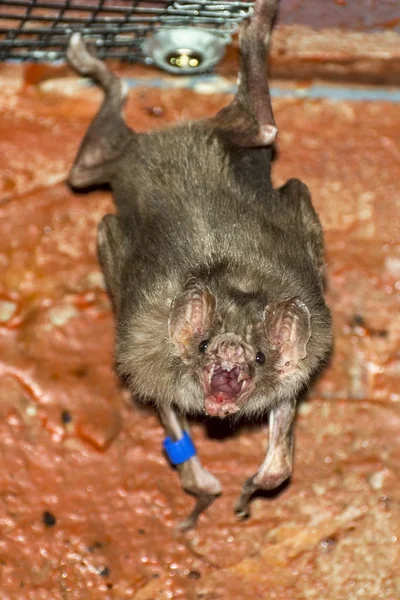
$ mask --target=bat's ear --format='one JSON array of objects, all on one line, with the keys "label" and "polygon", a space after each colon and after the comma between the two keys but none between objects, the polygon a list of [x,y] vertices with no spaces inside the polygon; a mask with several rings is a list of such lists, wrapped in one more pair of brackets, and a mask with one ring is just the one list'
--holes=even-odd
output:
[{"label": "bat's ear", "polygon": [[114,311],[118,312],[120,301],[121,279],[122,270],[126,255],[128,243],[119,220],[117,216],[109,214],[103,217],[98,227],[97,234],[97,249],[99,260],[105,279],[107,289],[113,305]]},{"label": "bat's ear", "polygon": [[278,0],[257,0],[251,21],[243,24],[239,35],[241,59],[241,68],[239,76],[239,86],[236,95],[230,105],[221,110],[211,121],[214,127],[230,142],[239,147],[258,147],[267,146],[273,143],[278,131],[274,120],[267,77],[267,54],[273,22],[277,11]]},{"label": "bat's ear", "polygon": [[190,278],[186,283],[184,287],[184,291],[173,300],[169,321],[169,334],[172,341],[179,350],[183,358],[187,358],[190,347],[194,337],[198,336],[199,340],[206,335],[212,324],[215,313],[216,300],[214,296],[206,286],[194,278]]},{"label": "bat's ear", "polygon": [[305,358],[307,353],[307,344],[311,335],[310,316],[309,310],[303,302],[297,298],[292,298],[278,303],[268,305],[265,310],[264,315],[264,323],[267,339],[272,348],[278,351],[280,357],[276,368],[279,376],[282,377],[292,374],[299,369],[299,361]]}]

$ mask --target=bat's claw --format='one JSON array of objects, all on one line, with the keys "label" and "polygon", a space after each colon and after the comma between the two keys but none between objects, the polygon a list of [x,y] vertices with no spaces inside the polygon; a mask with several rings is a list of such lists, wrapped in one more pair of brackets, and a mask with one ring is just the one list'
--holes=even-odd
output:
[{"label": "bat's claw", "polygon": [[193,517],[191,513],[187,518],[182,521],[176,526],[176,530],[180,532],[185,532],[195,528],[197,524],[198,517]]},{"label": "bat's claw", "polygon": [[182,521],[176,528],[179,531],[187,531],[195,528],[199,517],[201,513],[207,509],[218,496],[220,494],[205,494],[198,497],[194,508],[187,518]]},{"label": "bat's claw", "polygon": [[252,494],[256,491],[257,487],[254,482],[255,475],[247,480],[243,486],[242,491],[235,505],[234,510],[236,517],[240,520],[244,520],[250,517],[251,513],[250,506],[250,501]]},{"label": "bat's claw", "polygon": [[247,519],[250,517],[251,513],[249,502],[250,499],[246,493],[246,495],[242,493],[238,499],[234,507],[234,512],[238,520],[242,521]]},{"label": "bat's claw", "polygon": [[242,506],[236,505],[234,509],[234,514],[235,512],[236,517],[239,521],[243,521],[248,519],[251,515],[251,512],[249,506]]}]

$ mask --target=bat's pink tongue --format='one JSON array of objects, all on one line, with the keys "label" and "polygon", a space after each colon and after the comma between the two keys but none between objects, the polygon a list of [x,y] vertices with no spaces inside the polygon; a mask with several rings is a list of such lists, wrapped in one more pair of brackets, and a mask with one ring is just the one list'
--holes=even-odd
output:
[{"label": "bat's pink tongue", "polygon": [[235,368],[230,371],[220,371],[213,375],[210,383],[211,393],[219,403],[225,400],[235,398],[241,391],[241,384],[237,380],[238,373]]},{"label": "bat's pink tongue", "polygon": [[238,368],[234,368],[229,371],[224,370],[221,365],[217,365],[214,370],[211,381],[208,381],[209,374],[209,370],[205,369],[204,373],[205,389],[206,393],[205,402],[205,410],[208,415],[223,418],[233,414],[239,411],[239,407],[237,403],[238,399],[242,393],[245,380],[251,379],[249,375]]},{"label": "bat's pink tongue", "polygon": [[221,404],[227,401],[234,401],[235,397],[228,393],[221,391],[217,392],[213,392],[213,394],[208,397],[218,404]]}]

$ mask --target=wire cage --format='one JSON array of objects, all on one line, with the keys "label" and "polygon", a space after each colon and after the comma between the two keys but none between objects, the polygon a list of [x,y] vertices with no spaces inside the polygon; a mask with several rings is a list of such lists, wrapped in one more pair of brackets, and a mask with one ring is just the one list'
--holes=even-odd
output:
[{"label": "wire cage", "polygon": [[210,69],[219,61],[239,23],[252,14],[252,1],[222,0],[0,0],[0,60],[56,61],[64,59],[69,36],[77,30],[95,44],[97,55],[102,59],[113,58],[154,64],[172,72],[186,72]]}]

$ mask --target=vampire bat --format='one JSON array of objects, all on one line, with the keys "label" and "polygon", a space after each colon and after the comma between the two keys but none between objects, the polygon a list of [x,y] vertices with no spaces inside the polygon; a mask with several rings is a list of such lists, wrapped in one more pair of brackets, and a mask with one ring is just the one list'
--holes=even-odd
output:
[{"label": "vampire bat", "polygon": [[[269,413],[269,447],[259,470],[247,480],[234,510],[240,518],[249,515],[249,499],[256,489],[274,489],[291,475],[296,397],[324,362],[331,348],[331,317],[323,296],[324,258],[322,229],[305,184],[293,178],[282,187],[273,189],[270,173],[272,146],[277,133],[271,105],[266,69],[266,56],[277,0],[257,0],[251,21],[243,24],[240,34],[241,67],[238,90],[232,102],[212,118],[141,135],[126,127],[122,113],[128,89],[102,62],[91,55],[78,33],[70,38],[68,61],[79,74],[92,77],[105,93],[103,103],[85,135],[69,176],[70,185],[79,188],[101,184],[110,184],[118,214],[104,216],[98,228],[98,255],[116,318],[116,364],[119,375],[127,380],[134,394],[155,405],[171,442],[188,439],[187,415],[201,413],[215,417],[235,419]],[[219,480],[203,468],[193,451],[186,461],[175,460],[183,488],[198,499],[192,512],[182,527],[194,526],[200,513],[222,492]]]}]

